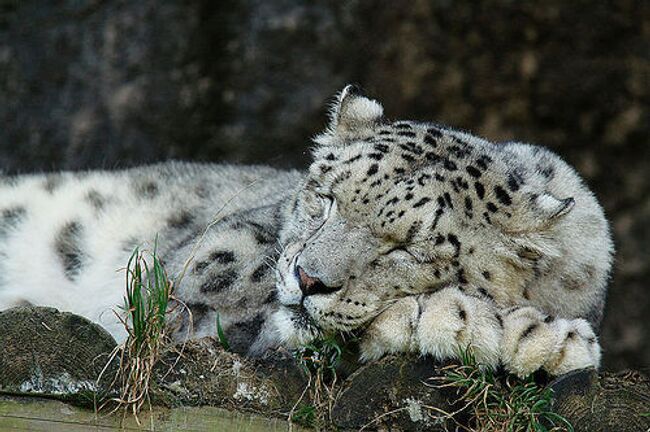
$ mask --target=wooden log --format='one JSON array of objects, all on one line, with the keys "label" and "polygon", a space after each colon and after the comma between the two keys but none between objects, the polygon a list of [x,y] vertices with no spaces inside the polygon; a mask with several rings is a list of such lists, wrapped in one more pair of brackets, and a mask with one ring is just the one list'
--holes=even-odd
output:
[{"label": "wooden log", "polygon": [[[146,410],[139,415],[139,424],[133,416],[124,416],[120,413],[110,415],[104,414],[97,415],[90,409],[75,406],[54,400],[19,397],[0,397],[0,431],[7,431],[82,432],[90,430],[101,432],[118,431],[171,431],[188,430],[200,432],[227,431],[252,432],[287,431],[288,422],[282,420],[229,411],[214,407],[186,407],[168,408],[155,406],[151,411]],[[294,427],[296,431],[302,430]]]}]

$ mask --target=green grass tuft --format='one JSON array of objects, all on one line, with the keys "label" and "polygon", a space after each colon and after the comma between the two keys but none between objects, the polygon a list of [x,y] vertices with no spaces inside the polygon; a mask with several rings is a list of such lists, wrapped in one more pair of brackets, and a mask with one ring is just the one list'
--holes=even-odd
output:
[{"label": "green grass tuft", "polygon": [[144,253],[137,248],[133,252],[127,264],[126,273],[126,294],[124,298],[124,305],[120,308],[127,318],[124,322],[127,331],[135,346],[136,351],[140,351],[146,342],[152,343],[158,341],[164,333],[166,320],[166,315],[171,294],[172,285],[168,278],[163,266],[156,253],[156,246],[151,254],[151,264],[147,263]]},{"label": "green grass tuft", "polygon": [[121,312],[116,314],[124,326],[128,335],[126,341],[114,350],[111,359],[119,358],[119,366],[111,386],[119,389],[119,396],[110,400],[116,403],[114,411],[122,408],[133,413],[138,421],[137,415],[145,404],[150,404],[149,390],[152,373],[163,347],[169,340],[166,331],[167,312],[172,295],[173,285],[169,279],[162,263],[157,255],[157,240],[152,253],[136,248],[128,261],[126,269],[126,291]]},{"label": "green grass tuft", "polygon": [[469,422],[463,430],[488,432],[495,431],[519,432],[574,431],[573,427],[567,419],[552,411],[552,390],[536,383],[532,375],[523,380],[512,375],[497,377],[491,369],[483,367],[477,363],[470,346],[467,350],[461,350],[459,354],[461,364],[448,366],[442,369],[442,375],[436,378],[438,388],[454,388],[458,397],[455,403],[461,407],[452,413],[444,413],[437,417],[443,421],[454,421],[458,427],[456,416],[468,414]]},{"label": "green grass tuft", "polygon": [[[333,405],[337,380],[336,369],[340,362],[343,354],[342,341],[336,336],[331,335],[319,338],[299,348],[295,353],[295,357],[298,364],[309,378],[308,383],[300,399],[296,403],[289,416],[289,420],[319,430],[324,430],[331,426],[331,413]],[[310,404],[301,403],[303,398],[307,393]]]},{"label": "green grass tuft", "polygon": [[310,404],[302,404],[296,408],[290,420],[303,426],[312,428],[316,426],[317,412],[315,406]]},{"label": "green grass tuft", "polygon": [[296,352],[296,356],[298,363],[307,373],[324,375],[329,374],[335,375],[335,370],[340,362],[342,355],[342,350],[341,343],[333,336],[328,336],[315,340],[303,346]]}]

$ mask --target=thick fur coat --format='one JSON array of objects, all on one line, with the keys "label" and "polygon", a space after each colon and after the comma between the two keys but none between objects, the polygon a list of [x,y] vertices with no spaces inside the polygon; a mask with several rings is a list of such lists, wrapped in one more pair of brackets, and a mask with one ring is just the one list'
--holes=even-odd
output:
[{"label": "thick fur coat", "polygon": [[248,167],[174,162],[113,172],[102,171],[6,177],[0,189],[0,309],[27,303],[52,306],[88,317],[106,327],[119,340],[126,336],[112,310],[123,301],[124,273],[120,271],[136,246],[152,248],[157,236],[157,250],[175,284],[176,299],[191,310],[191,321],[183,307],[176,308],[176,337],[215,335],[217,313],[234,350],[255,355],[280,344],[296,347],[326,332],[353,331],[362,334],[362,358],[373,359],[392,352],[418,351],[443,358],[456,356],[458,347],[472,346],[479,361],[490,366],[500,364],[522,376],[542,367],[554,374],[600,363],[600,349],[594,330],[601,320],[613,250],[607,222],[600,205],[573,168],[547,149],[520,143],[494,143],[438,124],[387,120],[380,104],[348,86],[337,96],[326,131],[315,138],[314,161],[307,172],[282,171],[260,166]]}]

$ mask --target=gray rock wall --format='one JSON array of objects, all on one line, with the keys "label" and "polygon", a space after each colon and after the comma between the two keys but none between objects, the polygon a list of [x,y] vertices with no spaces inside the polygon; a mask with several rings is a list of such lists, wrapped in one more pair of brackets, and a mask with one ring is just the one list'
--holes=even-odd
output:
[{"label": "gray rock wall", "polygon": [[602,201],[611,220],[619,251],[603,331],[607,367],[650,365],[650,223],[650,107],[650,6],[643,0],[600,2],[551,0],[539,3],[502,1],[349,1],[345,2],[278,0],[117,1],[87,0],[70,1],[0,0],[0,168],[13,172],[122,166],[171,158],[268,163],[278,166],[306,166],[309,137],[320,130],[325,120],[324,101],[347,82],[357,82],[385,103],[387,113],[394,117],[435,120],[482,134],[493,140],[514,139],[549,145],[579,168]]}]

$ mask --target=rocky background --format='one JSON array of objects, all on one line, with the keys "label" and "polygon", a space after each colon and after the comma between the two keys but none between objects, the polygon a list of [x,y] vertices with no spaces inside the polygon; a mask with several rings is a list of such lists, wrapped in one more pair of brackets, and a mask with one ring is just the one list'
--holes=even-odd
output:
[{"label": "rocky background", "polygon": [[8,172],[119,167],[172,158],[295,166],[307,166],[309,138],[321,129],[326,119],[325,101],[346,83],[355,81],[384,103],[388,116],[436,121],[471,130],[497,141],[513,139],[547,145],[561,154],[582,172],[601,200],[611,220],[618,251],[602,335],[607,369],[650,366],[650,93],[650,3],[643,0],[603,2],[549,0],[534,5],[530,2],[449,0],[399,2],[389,1],[204,0],[78,1],[0,0],[0,168]]}]

